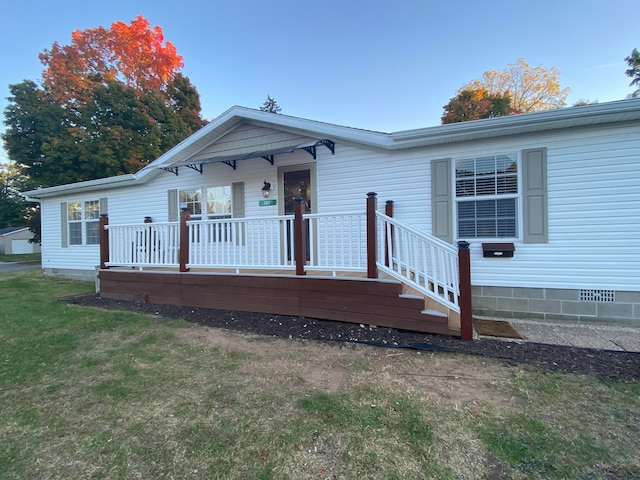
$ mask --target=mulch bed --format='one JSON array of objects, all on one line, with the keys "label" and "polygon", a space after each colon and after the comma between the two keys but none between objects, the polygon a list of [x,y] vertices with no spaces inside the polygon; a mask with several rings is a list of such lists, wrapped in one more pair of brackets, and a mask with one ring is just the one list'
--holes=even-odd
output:
[{"label": "mulch bed", "polygon": [[590,375],[602,379],[627,382],[640,382],[640,353],[624,352],[488,339],[465,341],[449,336],[426,334],[364,325],[314,319],[301,317],[154,304],[104,299],[96,295],[88,295],[66,299],[73,304],[146,313],[167,318],[177,318],[210,327],[222,328],[273,337],[314,340],[364,343],[391,348],[410,348],[433,351],[456,352],[486,356],[534,366],[544,371]]}]

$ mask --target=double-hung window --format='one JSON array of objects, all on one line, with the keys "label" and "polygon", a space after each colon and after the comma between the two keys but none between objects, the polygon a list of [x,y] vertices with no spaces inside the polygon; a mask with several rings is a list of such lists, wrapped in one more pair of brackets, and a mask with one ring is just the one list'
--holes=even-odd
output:
[{"label": "double-hung window", "polygon": [[67,202],[67,217],[68,239],[69,245],[95,245],[100,243],[99,228],[100,200],[92,200],[90,201]]},{"label": "double-hung window", "polygon": [[202,189],[198,188],[197,189],[179,190],[179,205],[180,209],[188,208],[190,212],[192,219],[197,220],[202,219],[202,200],[203,198],[202,193]]},{"label": "double-hung window", "polygon": [[191,214],[191,218],[196,220],[205,219],[213,220],[216,219],[231,218],[232,214],[232,199],[231,186],[221,186],[217,187],[198,188],[182,190],[179,191],[179,209],[188,208]]},{"label": "double-hung window", "polygon": [[231,218],[232,210],[232,199],[231,186],[221,186],[219,187],[214,187],[206,188],[206,210],[208,219]]},{"label": "double-hung window", "polygon": [[[232,187],[230,186],[224,186],[200,188],[184,190],[179,191],[179,198],[180,208],[187,208],[191,211],[191,220],[222,220],[232,218]],[[217,222],[198,229],[197,238],[199,242],[200,235],[206,233],[206,238],[212,242],[221,242],[228,241],[231,237],[232,225],[228,222]]]},{"label": "double-hung window", "polygon": [[457,236],[462,239],[483,238],[517,238],[519,229],[518,223],[519,201],[518,176],[518,154],[509,154],[485,156],[455,160],[455,193],[457,213]]}]

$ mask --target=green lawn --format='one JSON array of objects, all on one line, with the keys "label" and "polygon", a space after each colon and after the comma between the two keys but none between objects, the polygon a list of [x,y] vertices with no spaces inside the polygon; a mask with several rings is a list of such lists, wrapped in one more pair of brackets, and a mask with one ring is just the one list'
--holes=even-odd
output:
[{"label": "green lawn", "polygon": [[37,271],[0,274],[0,479],[152,479],[217,478],[240,479],[420,479],[499,478],[510,479],[640,479],[640,385],[605,382],[582,376],[543,373],[526,367],[466,355],[389,350],[366,346],[308,342],[257,337],[126,312],[106,311],[68,304],[60,298],[92,292],[93,284],[54,280]]}]

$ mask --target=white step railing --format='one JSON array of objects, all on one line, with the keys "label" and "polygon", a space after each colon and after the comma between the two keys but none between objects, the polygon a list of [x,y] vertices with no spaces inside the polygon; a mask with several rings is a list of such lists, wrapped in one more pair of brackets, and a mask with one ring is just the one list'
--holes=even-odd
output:
[{"label": "white step railing", "polygon": [[130,225],[106,225],[109,235],[109,261],[106,266],[125,266],[152,267],[175,266],[179,265],[178,251],[179,247],[179,223],[150,223]]},{"label": "white step railing", "polygon": [[459,312],[459,293],[458,252],[456,248],[436,238],[426,234],[380,212],[376,212],[378,239],[378,252],[377,267],[382,271],[417,290],[427,296],[444,304],[453,310]]}]

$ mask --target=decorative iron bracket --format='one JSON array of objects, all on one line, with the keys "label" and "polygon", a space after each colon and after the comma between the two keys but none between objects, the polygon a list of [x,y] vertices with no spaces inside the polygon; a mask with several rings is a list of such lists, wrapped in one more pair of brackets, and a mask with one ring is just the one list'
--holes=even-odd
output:
[{"label": "decorative iron bracket", "polygon": [[203,164],[189,164],[191,165],[186,165],[187,167],[192,169],[200,173],[201,174],[203,174]]},{"label": "decorative iron bracket", "polygon": [[170,173],[174,173],[177,177],[178,175],[178,167],[174,167],[168,166],[170,167],[161,167],[161,169]]},{"label": "decorative iron bracket", "polygon": [[326,139],[322,139],[324,140],[319,140],[313,145],[301,147],[306,151],[312,156],[315,161],[316,158],[316,147],[319,145],[323,145],[329,149],[334,156],[335,152],[335,145],[333,141]]},{"label": "decorative iron bracket", "polygon": [[236,170],[236,160],[232,160],[234,161],[225,161],[221,162],[233,168],[233,170]]},{"label": "decorative iron bracket", "polygon": [[332,155],[335,155],[335,144],[333,141],[326,139],[322,139],[324,140],[320,140],[320,143],[326,147],[331,151]]},{"label": "decorative iron bracket", "polygon": [[269,162],[273,167],[274,163],[274,159],[275,155],[271,154],[269,155],[263,155],[262,158],[263,158]]}]

